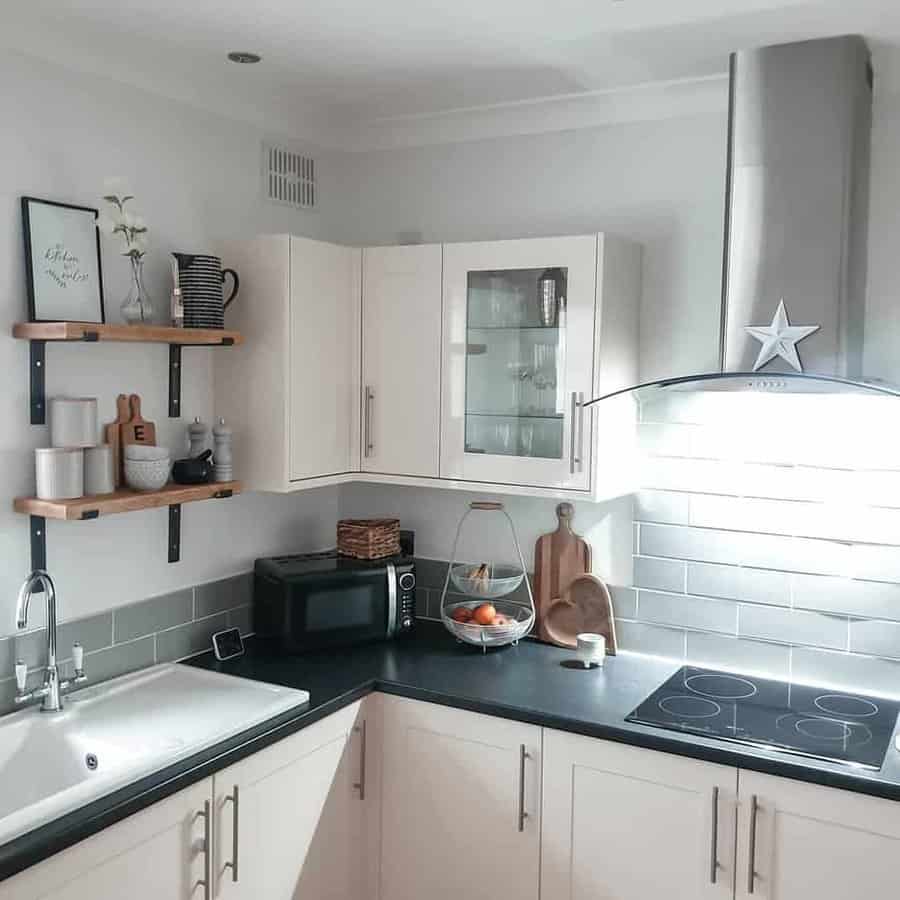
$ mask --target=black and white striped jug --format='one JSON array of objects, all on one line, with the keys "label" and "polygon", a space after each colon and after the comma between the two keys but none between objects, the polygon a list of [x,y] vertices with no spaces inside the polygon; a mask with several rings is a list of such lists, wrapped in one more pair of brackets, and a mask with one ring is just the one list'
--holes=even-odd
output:
[{"label": "black and white striped jug", "polygon": [[[239,288],[239,277],[233,269],[227,268],[223,269],[221,258],[204,254],[190,254],[174,252],[178,267],[178,286],[181,290],[184,309],[184,327],[224,329],[224,310],[236,298]],[[230,275],[233,283],[230,295],[225,300],[223,289],[226,275]]]}]

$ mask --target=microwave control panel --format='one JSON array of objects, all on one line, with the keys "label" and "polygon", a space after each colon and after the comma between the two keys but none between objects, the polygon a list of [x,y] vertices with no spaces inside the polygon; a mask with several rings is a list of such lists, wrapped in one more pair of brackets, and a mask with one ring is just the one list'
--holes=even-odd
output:
[{"label": "microwave control panel", "polygon": [[416,614],[415,605],[415,591],[416,579],[413,571],[408,570],[399,574],[398,580],[399,592],[399,628],[400,632],[407,631],[413,628]]}]

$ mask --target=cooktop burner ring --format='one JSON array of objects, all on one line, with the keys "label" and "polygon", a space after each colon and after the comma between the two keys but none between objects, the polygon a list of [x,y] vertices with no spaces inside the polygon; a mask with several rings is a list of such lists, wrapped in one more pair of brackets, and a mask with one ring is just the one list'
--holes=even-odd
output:
[{"label": "cooktop burner ring", "polygon": [[[822,717],[810,716],[801,718],[794,722],[794,730],[800,734],[812,740],[823,741],[839,741],[845,743],[853,737],[853,726],[839,720]],[[826,733],[829,731],[836,731],[836,733]]]},{"label": "cooktop burner ring", "polygon": [[[855,718],[867,718],[878,714],[879,708],[876,704],[869,700],[852,695],[837,693],[822,694],[814,700],[815,707],[828,715]],[[850,711],[856,703],[856,708],[863,711],[854,712]],[[839,708],[842,703],[846,708]]]},{"label": "cooktop burner ring", "polygon": [[[680,719],[697,719],[712,718],[721,714],[721,706],[713,700],[703,697],[679,694],[667,696],[658,702],[659,708],[667,714]],[[682,709],[674,709],[669,707],[680,705],[687,706],[689,710],[694,703],[694,711],[686,712]]]},{"label": "cooktop burner ring", "polygon": [[[758,688],[753,682],[745,678],[734,675],[706,673],[699,673],[686,677],[684,683],[686,688],[693,693],[718,700],[724,700],[731,701],[749,699],[757,694]],[[704,687],[709,680],[713,682],[712,687],[705,690],[691,683],[703,680]]]}]

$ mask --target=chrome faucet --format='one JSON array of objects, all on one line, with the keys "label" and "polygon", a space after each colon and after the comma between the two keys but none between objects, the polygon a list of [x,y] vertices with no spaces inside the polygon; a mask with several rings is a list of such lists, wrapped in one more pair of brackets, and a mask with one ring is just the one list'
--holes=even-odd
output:
[{"label": "chrome faucet", "polygon": [[17,606],[17,628],[21,630],[27,627],[30,600],[38,585],[42,588],[47,600],[47,659],[45,679],[42,687],[26,692],[27,667],[22,660],[18,660],[15,667],[17,687],[15,702],[21,705],[42,698],[41,712],[56,712],[63,709],[62,692],[74,685],[87,681],[83,668],[83,650],[79,643],[73,644],[72,652],[75,674],[71,680],[60,681],[56,659],[57,649],[57,623],[55,586],[48,573],[43,570],[35,570],[26,579],[19,591]]}]

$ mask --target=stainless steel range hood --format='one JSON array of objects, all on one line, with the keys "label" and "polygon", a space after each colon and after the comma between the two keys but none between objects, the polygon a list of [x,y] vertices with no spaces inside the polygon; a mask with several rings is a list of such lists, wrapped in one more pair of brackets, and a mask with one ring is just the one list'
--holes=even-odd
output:
[{"label": "stainless steel range hood", "polygon": [[[871,57],[862,37],[849,36],[742,51],[731,56],[721,359],[722,372],[805,373],[855,381],[864,379],[863,351],[866,280],[872,87]],[[782,299],[786,316],[775,319]],[[776,344],[779,326],[784,340]]]},{"label": "stainless steel range hood", "polygon": [[880,393],[900,396],[900,387],[880,381],[865,370],[864,352],[869,184],[873,76],[869,51],[861,36],[847,36],[740,51],[731,56],[724,254],[720,341],[720,370],[647,383],[614,393],[634,392],[639,399],[663,390],[766,391],[784,393]]}]

